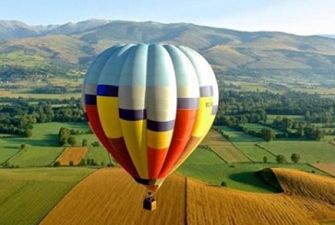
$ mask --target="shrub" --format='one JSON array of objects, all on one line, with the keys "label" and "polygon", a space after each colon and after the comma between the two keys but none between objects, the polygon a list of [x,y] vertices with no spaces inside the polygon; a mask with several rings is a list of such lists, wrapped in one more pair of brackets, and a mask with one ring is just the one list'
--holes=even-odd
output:
[{"label": "shrub", "polygon": [[220,186],[225,187],[227,186],[227,183],[224,181],[222,181],[220,185]]},{"label": "shrub", "polygon": [[87,139],[83,139],[82,141],[82,145],[83,147],[87,146],[88,142]]},{"label": "shrub", "polygon": [[279,164],[287,162],[286,157],[285,156],[280,154],[281,155],[277,155],[276,158],[277,163],[281,163]]},{"label": "shrub", "polygon": [[53,166],[55,167],[59,167],[60,166],[60,162],[59,161],[55,161],[57,162],[54,162]]},{"label": "shrub", "polygon": [[263,158],[263,163],[268,163],[268,159],[265,155]]},{"label": "shrub", "polygon": [[300,161],[300,155],[296,153],[293,153],[291,156],[291,158],[292,162],[297,163]]},{"label": "shrub", "polygon": [[94,147],[99,147],[100,145],[101,144],[97,141],[93,142],[91,145]]},{"label": "shrub", "polygon": [[31,137],[32,135],[32,129],[28,129],[30,128],[26,129],[25,128],[24,135],[26,137]]},{"label": "shrub", "polygon": [[75,137],[71,136],[70,136],[67,141],[71,146],[75,146],[77,143],[77,141]]},{"label": "shrub", "polygon": [[79,166],[85,166],[86,164],[85,160],[83,159],[82,158],[78,165]]}]

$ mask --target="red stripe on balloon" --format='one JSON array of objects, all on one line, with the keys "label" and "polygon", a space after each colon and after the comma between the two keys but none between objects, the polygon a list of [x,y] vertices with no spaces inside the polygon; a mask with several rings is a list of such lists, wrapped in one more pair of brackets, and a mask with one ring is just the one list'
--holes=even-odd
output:
[{"label": "red stripe on balloon", "polygon": [[163,149],[156,149],[148,147],[147,148],[148,167],[149,173],[149,179],[157,179],[158,177],[165,160],[168,150],[167,148]]},{"label": "red stripe on balloon", "polygon": [[[91,128],[98,138],[99,140],[113,157],[126,171],[134,177],[139,177],[137,172],[132,162],[128,153],[127,149],[120,149],[113,146],[115,142],[114,141],[112,146],[111,142],[105,134],[102,127],[99,117],[96,105],[85,105],[86,112],[89,123]],[[126,145],[119,144],[115,144],[119,146],[124,146]],[[114,149],[118,149],[118,151],[116,150]]]},{"label": "red stripe on balloon", "polygon": [[95,105],[85,105],[86,112],[87,118],[89,122],[91,128],[98,138],[101,143],[108,149],[112,148],[107,137],[104,132],[100,122],[97,110],[97,106]]},{"label": "red stripe on balloon", "polygon": [[184,152],[191,135],[197,113],[197,109],[177,109],[175,126],[171,144],[170,145],[167,156],[161,171],[160,170],[159,178],[162,178],[166,177]]},{"label": "red stripe on balloon", "polygon": [[116,149],[116,151],[114,150],[115,154],[117,154],[117,162],[130,174],[135,178],[139,178],[139,176],[135,167],[128,152],[123,136],[119,138],[108,139],[113,149]]}]

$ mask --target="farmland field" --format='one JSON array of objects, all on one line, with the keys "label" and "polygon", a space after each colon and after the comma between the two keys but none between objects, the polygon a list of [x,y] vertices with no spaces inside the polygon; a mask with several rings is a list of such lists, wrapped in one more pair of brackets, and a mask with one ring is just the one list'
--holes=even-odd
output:
[{"label": "farmland field", "polygon": [[26,167],[44,166],[48,166],[52,164],[59,156],[62,152],[64,148],[58,147],[59,148],[53,147],[48,147],[45,146],[41,147],[28,147],[25,149],[21,151],[9,160],[8,163],[15,166]]},{"label": "farmland field", "polygon": [[[205,224],[214,225],[218,224],[237,225],[243,225],[251,223],[261,225],[290,225],[294,224],[319,225],[318,221],[335,221],[335,206],[323,200],[318,200],[313,197],[302,196],[294,191],[286,190],[286,193],[274,194],[251,193],[224,188],[209,186],[193,179],[186,179],[182,176],[174,175],[167,179],[157,194],[157,210],[149,213],[141,209],[144,192],[144,188],[138,185],[123,171],[119,169],[101,169],[91,175],[69,192],[43,220],[40,225],[66,224],[77,225],[93,224],[100,225],[119,224],[145,224],[149,225],[172,224]],[[302,173],[307,178],[307,182],[302,184],[307,188],[316,181],[321,185],[328,184],[334,190],[335,182],[327,184],[329,178],[325,178]],[[286,170],[273,170],[282,177],[283,186],[287,185],[285,178]],[[293,176],[300,176],[301,174],[293,171]],[[299,178],[294,178],[291,182]]]},{"label": "farmland field", "polygon": [[267,116],[267,121],[265,122],[270,123],[271,123],[278,117],[284,118],[288,118],[296,121],[302,121],[304,120],[304,116],[300,115],[278,115],[270,114],[268,115]]},{"label": "farmland field", "polygon": [[315,163],[317,164],[313,164],[313,166],[323,171],[324,171],[329,174],[335,177],[335,164],[333,163]]},{"label": "farmland field", "polygon": [[88,150],[87,151],[87,147],[67,147],[59,157],[57,160],[60,164],[61,165],[69,165],[71,161],[73,165],[78,165],[80,161],[84,158]]},{"label": "farmland field", "polygon": [[244,153],[248,158],[255,162],[262,162],[264,156],[268,158],[268,162],[275,162],[275,155],[272,153],[267,151],[262,148],[259,147],[255,144],[258,144],[264,142],[261,138],[254,137],[241,131],[239,131],[226,127],[221,127],[218,129],[222,129],[229,137],[229,141],[231,141],[237,149]]},{"label": "farmland field", "polygon": [[224,161],[211,151],[206,149],[198,148],[191,155],[181,166],[178,171],[185,175],[199,179],[213,185],[220,185],[223,180],[228,187],[234,188],[247,191],[260,192],[274,192],[275,190],[270,186],[263,182],[260,178],[255,175],[255,172],[268,167],[281,167],[296,168],[307,171],[315,170],[317,172],[323,174],[322,172],[306,164],[278,164],[270,163],[266,164],[262,163],[235,163],[231,165],[226,164]]},{"label": "farmland field", "polygon": [[87,168],[26,168],[24,169],[0,169],[0,225],[33,225],[37,224],[72,187],[82,179],[95,170]]},{"label": "farmland field", "polygon": [[[42,123],[34,124],[32,135],[33,136],[28,138],[17,136],[11,136],[4,138],[0,138],[1,147],[0,145],[0,150],[3,149],[15,147],[19,147],[21,143],[22,144],[27,144],[33,146],[59,146],[57,141],[59,129],[62,127],[66,127],[66,128],[85,131],[89,130],[87,123],[67,123],[52,122],[48,123]],[[78,139],[78,143],[83,138],[91,137],[91,140],[97,140],[93,134],[83,134],[81,135],[73,135]]]},{"label": "farmland field", "polygon": [[[66,224],[77,225],[86,225],[99,224],[103,225],[138,224],[171,224],[180,225],[185,224],[185,178],[178,176],[168,179],[157,195],[158,202],[157,206],[157,210],[149,213],[142,209],[142,204],[145,193],[145,188],[136,184],[130,176],[126,175],[124,171],[120,169],[101,169],[87,178],[66,195],[60,202],[45,218],[40,225]],[[169,196],[173,192],[173,197]]]},{"label": "farmland field", "polygon": [[89,147],[88,150],[87,154],[86,154],[84,159],[86,160],[88,159],[92,159],[99,165],[107,165],[111,163],[115,163],[107,151],[102,147]]},{"label": "farmland field", "polygon": [[324,162],[335,163],[335,146],[333,146],[327,142],[319,141],[283,141],[277,140],[279,141],[267,142],[262,143],[262,146],[269,150],[275,154],[281,154],[285,156],[289,160],[292,153],[298,153],[301,157],[300,161],[303,162],[313,163]]},{"label": "farmland field", "polygon": [[334,207],[334,211],[333,212],[335,216],[335,179],[328,177],[320,176],[312,174],[305,173],[300,171],[280,168],[275,168],[273,170],[283,190],[288,193],[303,197],[307,197],[313,199],[321,201],[326,202]]},{"label": "farmland field", "polygon": [[225,140],[221,134],[214,130],[210,130],[206,137],[202,143],[202,145],[207,145],[213,150],[223,159],[227,162],[231,163],[236,162],[246,162],[251,161],[237,149],[229,141]]},{"label": "farmland field", "polygon": [[264,128],[270,129],[275,131],[275,133],[278,133],[278,131],[267,126],[261,125],[262,124],[252,123],[246,123],[241,125],[242,127],[247,129],[250,130],[257,132],[259,132]]}]

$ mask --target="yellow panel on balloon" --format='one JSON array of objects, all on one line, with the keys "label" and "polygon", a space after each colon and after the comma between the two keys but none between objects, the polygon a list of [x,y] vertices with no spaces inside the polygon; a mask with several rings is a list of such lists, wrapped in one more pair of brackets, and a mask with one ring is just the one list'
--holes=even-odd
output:
[{"label": "yellow panel on balloon", "polygon": [[133,163],[135,167],[141,178],[148,179],[148,170],[147,155],[146,132],[146,120],[131,121],[120,119],[122,131],[127,148]]},{"label": "yellow panel on balloon", "polygon": [[210,128],[215,117],[215,115],[212,115],[212,111],[213,99],[210,95],[210,97],[202,97],[199,99],[199,103],[197,115],[195,123],[192,132],[192,136],[196,137],[200,137],[200,138],[205,136]]},{"label": "yellow panel on balloon", "polygon": [[162,131],[158,132],[158,131],[147,130],[147,143],[148,147],[155,149],[164,149],[169,147],[172,138],[173,132],[173,130],[166,131]]},{"label": "yellow panel on balloon", "polygon": [[119,119],[119,114],[118,110],[119,106],[119,101],[117,97],[116,97],[97,96],[97,107],[100,121],[102,126],[105,133],[108,138],[118,138],[122,137],[122,132]]}]

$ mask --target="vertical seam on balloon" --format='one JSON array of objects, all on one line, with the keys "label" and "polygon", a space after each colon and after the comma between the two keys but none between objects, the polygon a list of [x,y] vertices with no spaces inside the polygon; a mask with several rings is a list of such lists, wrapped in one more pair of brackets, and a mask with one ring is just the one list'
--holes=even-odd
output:
[{"label": "vertical seam on balloon", "polygon": [[[184,53],[184,51],[180,48],[175,47],[180,51],[180,53],[184,55],[187,60],[189,61],[193,68],[195,73],[198,85],[199,94],[198,101],[199,103],[200,97],[200,89],[199,80],[197,74],[196,74],[197,72],[192,61],[191,60],[188,56],[188,55]],[[183,155],[185,151],[185,149],[183,151],[174,163],[172,167],[170,172],[167,172],[167,177],[172,171]],[[192,129],[193,130],[195,124],[197,120],[193,120]],[[188,139],[187,143],[191,139],[192,135],[192,131],[191,131],[191,135],[188,138]],[[195,117],[197,118],[198,113],[198,109],[199,107],[198,105],[197,111]],[[165,157],[163,168],[166,160],[166,158]],[[164,45],[164,49],[166,46],[167,45]],[[175,130],[176,129],[173,129],[173,133]],[[178,107],[175,109],[178,110]],[[185,147],[187,146],[187,144],[186,143]],[[178,99],[178,95],[176,95],[177,97]],[[168,51],[167,51],[168,53],[170,52]],[[177,124],[173,125],[176,126],[176,125]],[[176,77],[176,72],[175,75]],[[176,81],[177,83],[177,78]],[[177,92],[177,87],[176,90]],[[172,137],[173,139],[173,134]],[[161,170],[160,173],[162,172]],[[169,55],[170,57],[170,54]],[[174,64],[173,65],[174,67]],[[175,71],[175,68],[174,69]]]},{"label": "vertical seam on balloon", "polygon": [[[127,146],[126,143],[126,138],[125,140],[123,133],[124,135],[123,127],[122,127],[120,119],[121,119],[120,112],[120,110],[118,110],[119,112],[119,116],[118,120],[121,130],[122,137],[124,140],[125,145],[126,147],[125,151],[127,151],[128,156],[129,154],[130,162],[128,163],[131,163],[133,167],[136,171],[140,178],[140,174],[137,167],[135,165],[129,151]],[[121,68],[120,70],[118,83],[118,87],[120,87],[120,83],[122,72],[124,69],[125,62],[126,62],[130,54],[130,49],[135,48],[136,48],[136,45],[134,45],[130,47],[124,52],[127,54],[124,58],[121,64]],[[118,109],[120,109],[120,101],[119,94],[120,88],[118,88],[118,105]]]},{"label": "vertical seam on balloon", "polygon": [[[183,49],[179,47],[178,49],[183,53],[190,62],[193,67],[193,68],[195,72],[197,81],[198,81],[198,85],[199,95],[198,102],[200,103],[200,97],[201,99],[200,92],[200,83],[198,73],[194,64],[191,58]],[[178,158],[175,162],[172,168],[171,169],[170,173],[166,174],[168,175],[177,169],[176,166],[182,158],[183,156],[184,158],[185,150],[187,149],[184,149],[180,156]],[[199,109],[200,104],[199,103],[196,113],[196,116],[194,121],[193,122],[192,126],[192,130],[193,131],[195,125],[198,119]],[[191,131],[191,134],[185,147],[187,146],[189,141],[190,141],[192,137],[192,133]]]},{"label": "vertical seam on balloon", "polygon": [[[167,148],[167,153],[166,151],[165,157],[159,172],[158,173],[158,178],[163,168],[168,155],[170,146],[172,141],[173,141],[173,138],[175,130],[176,123],[177,109],[177,101],[176,104],[176,108],[173,110],[175,110],[174,125],[173,125],[171,138],[169,142],[169,144]],[[177,80],[176,75],[175,66],[173,62],[172,58],[169,51],[167,50],[166,45],[162,45],[162,47],[167,54],[171,62],[174,75],[175,79],[175,87],[176,85],[175,93],[176,99],[175,98],[176,102],[178,97],[177,88]]]}]

